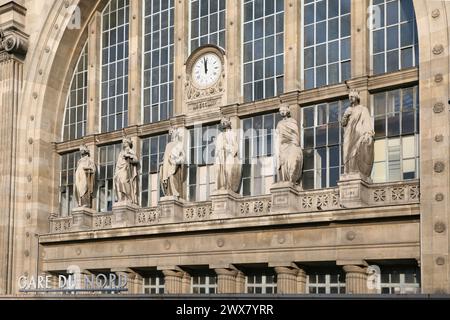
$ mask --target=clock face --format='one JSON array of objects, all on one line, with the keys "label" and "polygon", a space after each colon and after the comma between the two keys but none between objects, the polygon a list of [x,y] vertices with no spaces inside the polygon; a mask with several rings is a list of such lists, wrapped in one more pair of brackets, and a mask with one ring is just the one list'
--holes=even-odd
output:
[{"label": "clock face", "polygon": [[200,88],[206,88],[211,86],[215,84],[219,79],[222,73],[222,63],[220,57],[213,53],[208,53],[203,55],[195,61],[192,71],[192,78],[194,85]]}]

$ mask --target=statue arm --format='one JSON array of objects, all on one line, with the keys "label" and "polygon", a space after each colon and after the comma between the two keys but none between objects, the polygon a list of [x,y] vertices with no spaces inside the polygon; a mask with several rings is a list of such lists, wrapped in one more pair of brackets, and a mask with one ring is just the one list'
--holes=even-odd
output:
[{"label": "statue arm", "polygon": [[350,108],[348,108],[345,112],[342,119],[342,126],[345,127],[349,124],[348,123],[350,117],[352,113],[352,109]]}]

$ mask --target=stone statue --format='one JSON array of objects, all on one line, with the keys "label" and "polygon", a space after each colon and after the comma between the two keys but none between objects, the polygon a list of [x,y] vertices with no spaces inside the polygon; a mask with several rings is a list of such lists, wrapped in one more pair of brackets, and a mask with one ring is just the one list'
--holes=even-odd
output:
[{"label": "stone statue", "polygon": [[216,173],[216,185],[218,191],[222,190],[231,191],[235,193],[239,192],[241,181],[242,167],[238,156],[239,148],[238,138],[235,131],[232,128],[230,119],[226,118],[222,118],[221,122],[222,132],[217,136],[215,153]]},{"label": "stone statue", "polygon": [[127,202],[135,205],[139,205],[138,199],[139,187],[138,189],[139,180],[139,160],[133,148],[133,142],[128,137],[123,140],[122,150],[119,154],[114,175],[114,185],[116,197],[116,202],[122,203]]},{"label": "stone statue", "polygon": [[88,148],[84,145],[80,147],[81,158],[78,162],[75,174],[75,195],[78,207],[92,208],[92,200],[94,192],[94,184],[95,180],[96,166],[94,162],[90,157],[90,152]]},{"label": "stone statue", "polygon": [[163,162],[160,167],[160,182],[164,195],[167,197],[185,198],[183,190],[186,177],[186,172],[185,168],[186,160],[186,154],[184,146],[184,128],[171,128],[170,130],[171,142],[166,147]]},{"label": "stone statue", "polygon": [[344,173],[347,175],[358,174],[364,179],[368,179],[371,174],[374,162],[374,130],[373,121],[368,109],[360,104],[360,97],[359,92],[352,90],[349,95],[351,106],[346,110],[342,119],[342,126],[345,128],[344,133],[343,151],[344,169]]},{"label": "stone statue", "polygon": [[279,123],[276,128],[277,138],[276,154],[278,174],[278,182],[290,182],[296,185],[300,184],[300,180],[302,176],[303,162],[303,152],[300,143],[300,137],[298,124],[296,120],[291,117],[291,113],[288,105],[280,105],[280,113],[283,119]]}]

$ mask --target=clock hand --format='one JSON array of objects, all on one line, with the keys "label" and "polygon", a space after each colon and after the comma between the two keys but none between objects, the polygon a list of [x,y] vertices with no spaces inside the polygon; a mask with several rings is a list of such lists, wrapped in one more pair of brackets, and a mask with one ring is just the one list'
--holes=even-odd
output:
[{"label": "clock hand", "polygon": [[204,67],[205,75],[207,72],[207,61],[205,56],[204,58]]}]

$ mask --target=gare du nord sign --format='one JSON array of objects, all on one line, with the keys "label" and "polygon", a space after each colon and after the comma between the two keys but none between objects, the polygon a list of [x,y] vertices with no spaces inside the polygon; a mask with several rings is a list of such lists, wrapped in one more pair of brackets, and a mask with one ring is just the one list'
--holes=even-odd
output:
[{"label": "gare du nord sign", "polygon": [[109,274],[83,274],[79,271],[74,273],[73,270],[64,275],[60,275],[56,277],[51,275],[20,276],[18,280],[19,292],[24,293],[80,293],[84,292],[115,293],[128,292],[128,278],[126,274],[121,274],[117,275],[113,273]]}]

